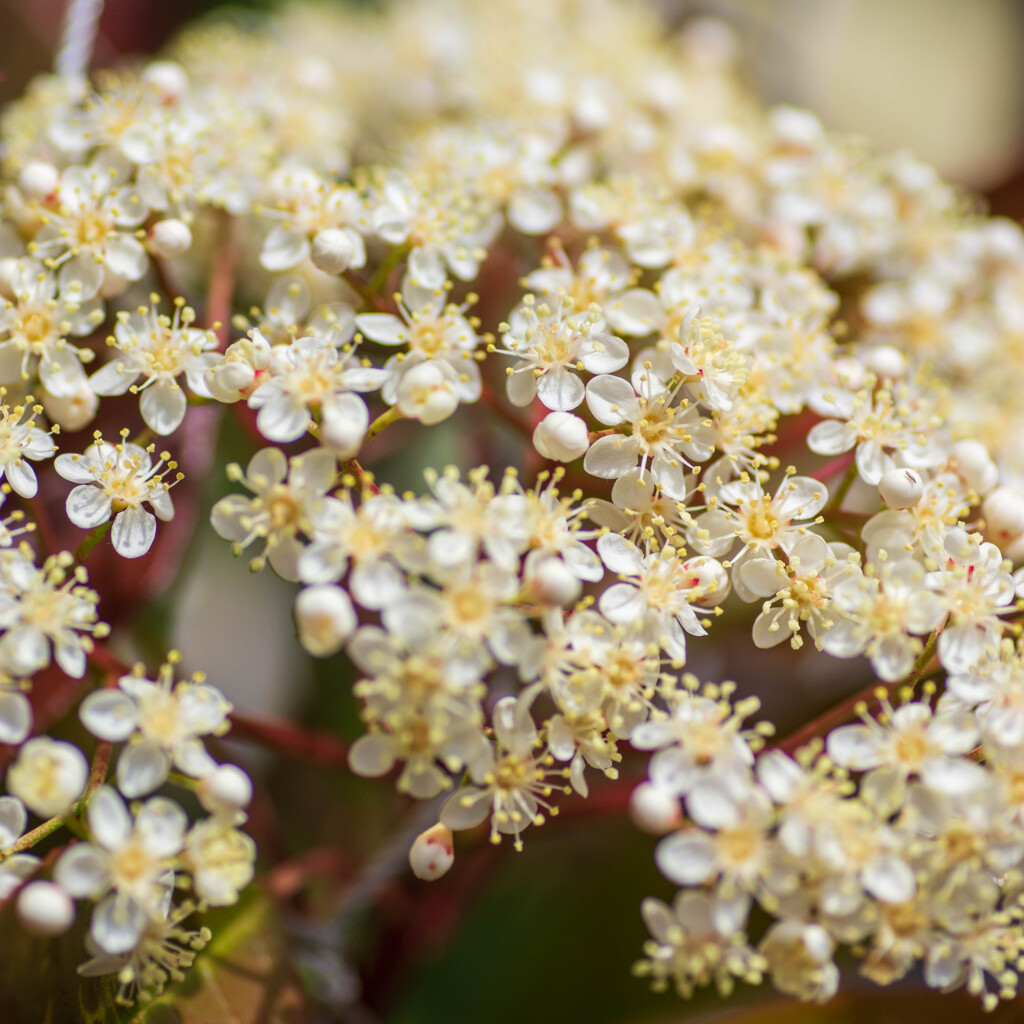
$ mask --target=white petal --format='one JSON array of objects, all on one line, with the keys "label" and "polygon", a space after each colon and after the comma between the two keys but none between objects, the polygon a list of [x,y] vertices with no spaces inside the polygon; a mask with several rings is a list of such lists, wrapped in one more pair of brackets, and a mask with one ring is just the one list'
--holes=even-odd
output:
[{"label": "white petal", "polygon": [[148,794],[161,785],[166,778],[170,766],[166,753],[153,741],[144,741],[140,743],[129,744],[122,752],[117,763],[117,786],[126,797],[133,798]]},{"label": "white petal", "polygon": [[92,529],[108,521],[111,514],[111,499],[99,487],[92,484],[81,484],[71,491],[66,501],[66,510],[69,520],[76,526],[83,529]]},{"label": "white petal", "polygon": [[81,704],[79,711],[81,721],[92,734],[98,738],[112,742],[120,742],[126,739],[135,729],[138,717],[137,704],[124,691],[104,688],[89,694]]},{"label": "white petal", "polygon": [[132,828],[131,818],[125,803],[110,786],[102,786],[93,796],[88,805],[87,816],[90,829],[101,846],[110,851],[116,851],[126,843]]},{"label": "white petal", "polygon": [[183,390],[169,381],[162,380],[142,391],[140,402],[140,411],[146,425],[157,434],[163,436],[171,434],[181,423],[184,418],[187,406],[187,400]]},{"label": "white petal", "polygon": [[714,847],[711,839],[706,833],[696,830],[688,830],[668,836],[659,843],[655,852],[655,861],[662,874],[671,881],[681,885],[693,885],[702,883],[716,872]]},{"label": "white petal", "polygon": [[111,533],[111,537],[114,548],[122,557],[129,558],[141,557],[148,552],[155,538],[156,532],[156,517],[137,506],[123,510],[115,517]]},{"label": "white petal", "polygon": [[54,868],[54,880],[73,897],[78,898],[94,897],[104,890],[109,883],[109,876],[106,857],[99,848],[90,843],[79,843],[64,852],[58,860]]},{"label": "white petal", "polygon": [[868,863],[861,873],[861,879],[866,891],[881,902],[896,904],[907,902],[912,898],[916,890],[916,882],[914,872],[902,859],[894,855],[878,858]]}]

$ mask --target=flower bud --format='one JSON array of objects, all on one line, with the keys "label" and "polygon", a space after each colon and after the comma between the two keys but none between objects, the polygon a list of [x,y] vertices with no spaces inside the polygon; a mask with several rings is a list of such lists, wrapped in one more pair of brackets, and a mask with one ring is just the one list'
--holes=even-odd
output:
[{"label": "flower bud", "polygon": [[54,166],[46,162],[32,161],[23,168],[18,177],[18,185],[21,191],[27,198],[41,202],[54,193],[59,183],[59,173]]},{"label": "flower bud", "polygon": [[311,254],[312,261],[316,267],[325,273],[334,275],[342,273],[350,267],[355,254],[355,249],[347,232],[340,229],[327,229],[318,233],[312,241]]},{"label": "flower bud", "polygon": [[327,657],[337,652],[355,629],[356,617],[349,597],[341,588],[330,584],[308,586],[300,592],[295,603],[295,615],[301,643],[308,652],[317,657]]},{"label": "flower bud", "polygon": [[903,378],[907,371],[907,361],[905,355],[891,345],[881,345],[870,349],[863,355],[864,365],[880,379],[898,380]]},{"label": "flower bud", "polygon": [[449,871],[454,861],[453,840],[452,831],[443,824],[439,823],[420,834],[413,843],[409,855],[410,866],[413,872],[418,878],[431,881],[441,877]]},{"label": "flower bud", "polygon": [[247,774],[240,768],[232,764],[224,764],[217,767],[199,781],[196,791],[201,804],[208,811],[213,814],[222,813],[228,814],[236,812],[248,806],[252,798],[253,792],[252,782]]},{"label": "flower bud", "polygon": [[17,896],[17,912],[22,925],[31,933],[38,936],[56,936],[66,933],[74,922],[75,910],[71,897],[58,885],[50,881],[39,880],[28,883]]},{"label": "flower bud", "polygon": [[582,589],[581,581],[573,574],[561,559],[548,557],[543,559],[536,567],[528,569],[527,578],[530,594],[540,603],[553,606],[565,607],[575,602],[580,596]]},{"label": "flower bud", "polygon": [[158,93],[161,102],[168,106],[180,100],[188,88],[188,78],[184,69],[177,62],[163,60],[153,62],[146,67],[141,76],[144,83]]},{"label": "flower bud", "polygon": [[640,784],[630,794],[629,808],[630,816],[639,829],[652,834],[659,835],[669,831],[678,825],[682,817],[680,802],[674,794],[648,781]]},{"label": "flower bud", "polygon": [[690,603],[700,607],[713,607],[722,603],[730,593],[730,581],[728,573],[717,559],[707,556],[697,556],[684,562],[682,568],[692,578],[692,587],[700,587],[701,591],[690,597]]},{"label": "flower bud", "polygon": [[879,482],[878,489],[883,502],[891,509],[909,509],[918,503],[924,492],[924,481],[916,471],[908,468],[894,468],[884,473]]},{"label": "flower bud", "polygon": [[951,450],[951,459],[954,469],[970,489],[980,496],[986,495],[998,482],[999,472],[985,445],[978,441],[966,440],[954,444]]},{"label": "flower bud", "polygon": [[8,771],[6,781],[9,792],[23,801],[27,808],[43,819],[66,813],[85,790],[89,770],[88,763],[80,748],[68,742],[55,740],[47,736],[40,736],[29,740],[19,748],[17,759]]},{"label": "flower bud", "polygon": [[170,218],[158,222],[150,229],[147,239],[148,247],[153,254],[162,258],[172,258],[180,255],[188,250],[192,243],[192,234],[188,226],[181,220],[174,218]]},{"label": "flower bud", "polygon": [[98,396],[84,383],[82,388],[72,396],[54,396],[45,391],[40,396],[47,416],[64,429],[71,431],[82,429],[95,418],[99,403]]},{"label": "flower bud", "polygon": [[454,413],[459,403],[455,385],[457,381],[456,371],[444,360],[429,360],[416,364],[403,374],[397,390],[397,408],[407,418],[418,420],[426,425],[433,425],[446,419]]},{"label": "flower bud", "polygon": [[569,462],[584,455],[589,447],[589,433],[585,421],[571,412],[549,412],[535,429],[533,435],[533,445],[544,458],[559,462]]},{"label": "flower bud", "polygon": [[5,298],[10,300],[15,298],[15,294],[13,284],[17,277],[19,260],[13,257],[0,258],[0,298]]},{"label": "flower bud", "polygon": [[982,513],[985,519],[987,539],[1004,548],[1024,533],[1024,493],[1012,487],[1000,486],[991,491],[982,503]]}]

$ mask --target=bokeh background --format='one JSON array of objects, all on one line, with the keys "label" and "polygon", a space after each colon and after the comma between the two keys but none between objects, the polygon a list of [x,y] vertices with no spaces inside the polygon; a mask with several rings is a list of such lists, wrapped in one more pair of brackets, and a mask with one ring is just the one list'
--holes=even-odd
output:
[{"label": "bokeh background", "polygon": [[[1007,1005],[986,1018],[971,998],[925,994],[912,979],[892,991],[880,991],[847,974],[842,996],[825,1007],[800,1007],[760,991],[740,992],[727,1004],[705,996],[688,1003],[650,993],[628,973],[645,935],[637,910],[643,895],[671,896],[652,864],[652,843],[618,815],[575,817],[531,834],[524,853],[486,847],[469,851],[443,885],[432,889],[399,877],[354,897],[345,888],[352,865],[340,858],[335,886],[288,889],[288,878],[275,878],[274,938],[266,937],[267,900],[260,895],[234,919],[235,945],[214,951],[205,994],[195,993],[145,1019],[158,1023],[346,1021],[352,1024],[547,1024],[672,1024],[676,1022],[900,1024],[918,1014],[935,1021],[1024,1022],[1024,1006]],[[765,100],[808,106],[830,127],[862,134],[882,149],[910,149],[949,177],[985,193],[994,211],[1016,217],[1024,212],[1024,5],[1016,0],[656,0],[669,26],[698,15],[717,15],[735,27],[747,74]],[[310,670],[294,639],[289,611],[292,589],[266,573],[254,578],[208,530],[196,544],[169,598],[147,614],[153,644],[180,646],[190,667],[202,667],[240,708],[306,720],[344,734],[357,732],[357,714],[330,661]],[[403,844],[388,845],[409,808],[380,784],[257,756],[239,747],[231,753],[250,766],[261,786],[252,827],[271,858],[338,845],[350,856],[403,857]],[[19,95],[30,78],[49,67],[59,39],[63,0],[0,0],[0,105]],[[130,54],[156,53],[181,25],[216,8],[212,0],[107,0],[100,25],[95,63],[112,64]],[[810,718],[836,698],[819,678],[800,678],[784,698],[782,731]],[[300,970],[301,986],[277,955],[283,947]],[[273,0],[249,0],[242,8],[273,8]],[[226,453],[242,439],[225,437]]]}]

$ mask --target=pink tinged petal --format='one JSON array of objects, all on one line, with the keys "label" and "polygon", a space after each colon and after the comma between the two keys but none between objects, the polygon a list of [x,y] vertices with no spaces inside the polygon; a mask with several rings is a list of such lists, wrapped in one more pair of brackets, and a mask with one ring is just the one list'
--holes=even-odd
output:
[{"label": "pink tinged petal", "polygon": [[619,435],[611,435],[598,439],[589,449],[584,460],[584,470],[592,475],[606,479],[616,479],[637,468],[639,453],[639,443],[636,438]]},{"label": "pink tinged petal", "polygon": [[184,419],[187,405],[187,399],[182,388],[166,380],[161,380],[142,391],[140,402],[140,411],[145,424],[157,434],[163,436],[173,433]]},{"label": "pink tinged petal", "polygon": [[351,768],[356,774],[366,777],[379,777],[390,771],[394,764],[395,758],[392,741],[384,735],[371,733],[359,737],[349,750],[348,760]]},{"label": "pink tinged petal", "polygon": [[76,526],[83,529],[92,529],[108,521],[111,515],[111,498],[98,486],[91,484],[83,484],[73,488],[66,501],[66,510],[69,520]]},{"label": "pink tinged petal", "polygon": [[[18,691],[0,691],[0,743],[19,744],[25,740],[32,726],[32,714],[31,705],[26,695]],[[0,841],[0,847],[10,844]],[[2,820],[0,820],[0,831],[2,831]],[[0,798],[1,805],[4,798]]]},{"label": "pink tinged petal", "polygon": [[604,374],[593,378],[587,386],[587,404],[594,416],[601,422],[608,425],[618,425],[626,420],[635,418],[638,412],[638,399],[631,383],[617,376]]},{"label": "pink tinged petal", "polygon": [[838,764],[856,771],[862,771],[876,767],[883,762],[877,737],[874,731],[865,725],[849,725],[839,727],[830,733],[826,742],[827,753],[832,760]]},{"label": "pink tinged petal", "polygon": [[409,329],[406,324],[394,315],[381,313],[369,313],[356,316],[355,321],[356,328],[368,338],[380,344],[391,346],[406,343],[410,336]]},{"label": "pink tinged petal", "polygon": [[129,952],[137,946],[148,920],[146,912],[126,896],[120,894],[107,897],[94,909],[90,929],[91,937],[99,948],[108,954],[121,954]]},{"label": "pink tinged petal", "polygon": [[31,498],[35,496],[38,490],[37,479],[33,470],[23,458],[19,460],[6,465],[5,470],[6,478],[14,492],[25,498]]},{"label": "pink tinged petal", "polygon": [[188,823],[187,815],[175,801],[162,797],[154,797],[146,802],[136,816],[136,830],[142,839],[145,850],[153,857],[162,858],[170,857],[179,852],[184,844],[184,836]]},{"label": "pink tinged petal", "polygon": [[856,442],[856,435],[846,424],[835,420],[827,420],[814,426],[807,435],[807,446],[813,452],[820,455],[838,455],[851,449]]},{"label": "pink tinged petal", "polygon": [[155,538],[156,532],[156,519],[152,514],[137,506],[123,510],[115,517],[111,532],[111,537],[114,549],[124,558],[136,558],[145,555],[149,550]]},{"label": "pink tinged petal", "polygon": [[492,806],[492,798],[489,790],[481,790],[471,786],[461,789],[451,795],[442,806],[440,812],[440,821],[452,830],[462,830],[474,827],[482,823],[489,816]]},{"label": "pink tinged petal", "polygon": [[295,228],[286,228],[282,225],[276,225],[269,231],[260,255],[260,261],[263,267],[271,271],[282,271],[292,268],[309,257],[310,245],[305,231]]},{"label": "pink tinged petal", "polygon": [[93,692],[84,699],[79,710],[79,717],[89,732],[98,738],[112,742],[120,742],[128,738],[135,729],[138,719],[138,708],[134,700],[122,691],[104,688]]},{"label": "pink tinged petal", "polygon": [[543,404],[553,411],[569,411],[579,406],[584,399],[585,389],[583,383],[574,373],[563,367],[557,366],[536,380],[536,393]]},{"label": "pink tinged petal", "polygon": [[117,851],[127,842],[132,830],[131,816],[124,802],[114,789],[108,786],[101,786],[93,796],[88,805],[87,816],[90,829],[98,843],[108,851]]},{"label": "pink tinged petal", "polygon": [[925,785],[936,793],[954,797],[961,796],[979,791],[990,784],[989,776],[980,765],[966,759],[935,757],[925,762],[921,770],[921,778]]},{"label": "pink tinged petal", "polygon": [[712,839],[705,832],[694,830],[688,830],[668,836],[659,843],[655,852],[655,862],[662,874],[671,881],[681,885],[693,885],[702,883],[717,872],[715,861],[715,852]]},{"label": "pink tinged petal", "polygon": [[600,537],[597,543],[598,552],[605,565],[610,571],[620,574],[638,576],[643,573],[645,566],[645,559],[643,553],[631,542],[619,534],[608,533]]},{"label": "pink tinged petal", "polygon": [[914,872],[902,859],[894,855],[877,858],[867,864],[863,869],[860,876],[864,888],[867,893],[883,903],[898,904],[907,902],[913,897],[916,890],[916,882]]},{"label": "pink tinged petal", "polygon": [[54,880],[74,898],[92,898],[104,891],[109,886],[109,875],[106,856],[98,847],[90,843],[79,843],[69,849],[60,856],[54,868]]},{"label": "pink tinged petal", "polygon": [[166,778],[170,766],[167,754],[154,742],[149,739],[142,742],[130,744],[123,750],[118,760],[116,774],[118,787],[125,796],[134,798],[148,794],[162,784]]}]

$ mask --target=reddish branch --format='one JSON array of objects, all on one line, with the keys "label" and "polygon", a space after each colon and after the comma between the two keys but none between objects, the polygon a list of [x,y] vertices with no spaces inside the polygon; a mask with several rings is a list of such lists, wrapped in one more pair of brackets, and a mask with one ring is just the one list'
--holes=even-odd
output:
[{"label": "reddish branch", "polygon": [[234,712],[231,716],[232,729],[229,736],[234,739],[247,740],[267,746],[280,753],[320,764],[326,767],[347,767],[347,745],[333,734],[325,730],[309,729],[283,721]]}]

